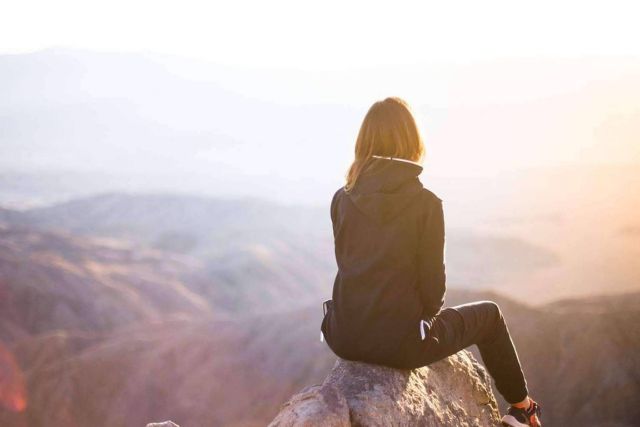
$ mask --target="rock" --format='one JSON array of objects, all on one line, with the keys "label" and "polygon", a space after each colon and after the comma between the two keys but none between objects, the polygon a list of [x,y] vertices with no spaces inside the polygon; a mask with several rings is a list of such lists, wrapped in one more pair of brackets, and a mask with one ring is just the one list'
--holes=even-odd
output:
[{"label": "rock", "polygon": [[345,360],[338,358],[332,370],[322,383],[306,387],[281,406],[280,411],[268,427],[309,426],[388,426],[392,425],[413,426],[433,426],[454,425],[459,427],[472,426],[497,426],[500,422],[495,398],[491,390],[490,377],[467,350],[425,367],[412,370],[396,369],[380,365]]},{"label": "rock", "polygon": [[147,427],[179,427],[179,426],[171,421],[165,421],[161,422],[155,423],[150,423],[145,426]]}]

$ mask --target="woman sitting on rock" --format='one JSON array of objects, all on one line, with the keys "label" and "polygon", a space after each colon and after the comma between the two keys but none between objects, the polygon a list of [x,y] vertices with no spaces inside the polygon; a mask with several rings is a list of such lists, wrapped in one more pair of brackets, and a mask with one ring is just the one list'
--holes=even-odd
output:
[{"label": "woman sitting on rock", "polygon": [[397,97],[390,97],[372,104],[362,123],[355,146],[355,158],[346,177],[346,184],[335,192],[330,208],[338,269],[331,300],[326,301],[326,313],[321,326],[321,335],[336,355],[348,360],[356,360],[405,369],[413,369],[433,363],[474,344],[478,347],[484,363],[495,382],[496,388],[511,405],[501,421],[508,426],[540,426],[540,407],[528,394],[527,386],[520,363],[501,310],[494,301],[482,301],[444,308],[445,282],[444,246],[445,236],[442,200],[422,184],[418,177],[423,169],[424,145],[412,111],[405,101]]}]

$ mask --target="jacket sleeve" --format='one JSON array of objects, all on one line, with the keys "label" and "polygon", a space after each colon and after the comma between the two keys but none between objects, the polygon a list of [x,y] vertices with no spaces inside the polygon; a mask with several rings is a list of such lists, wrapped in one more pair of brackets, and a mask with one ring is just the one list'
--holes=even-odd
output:
[{"label": "jacket sleeve", "polygon": [[338,193],[339,195],[341,189],[338,189],[333,195],[330,207],[330,213],[332,224],[334,236],[335,239],[335,233],[337,222],[337,201]]},{"label": "jacket sleeve", "polygon": [[423,225],[419,238],[418,257],[418,269],[419,273],[418,286],[419,295],[423,303],[426,315],[431,317],[437,314],[441,309],[444,304],[444,300],[446,289],[445,283],[446,281],[444,251],[445,251],[445,235],[443,205],[441,199],[436,198],[436,202],[432,206]]}]

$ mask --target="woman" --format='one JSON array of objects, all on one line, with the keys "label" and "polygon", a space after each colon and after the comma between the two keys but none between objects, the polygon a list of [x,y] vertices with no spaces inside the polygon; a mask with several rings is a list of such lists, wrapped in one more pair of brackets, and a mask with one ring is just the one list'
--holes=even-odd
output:
[{"label": "woman", "polygon": [[498,305],[490,300],[444,308],[445,280],[444,248],[445,240],[442,200],[423,186],[418,177],[423,169],[424,145],[411,109],[404,100],[397,97],[389,97],[373,104],[363,120],[355,146],[355,158],[346,177],[346,184],[335,192],[330,208],[338,268],[331,299],[325,303],[326,312],[321,325],[321,336],[338,357],[406,369],[421,367],[442,359],[474,344],[478,345],[484,364],[494,380],[497,389],[511,405],[501,422],[509,426],[539,426],[540,407],[528,394],[526,382],[504,318]]}]

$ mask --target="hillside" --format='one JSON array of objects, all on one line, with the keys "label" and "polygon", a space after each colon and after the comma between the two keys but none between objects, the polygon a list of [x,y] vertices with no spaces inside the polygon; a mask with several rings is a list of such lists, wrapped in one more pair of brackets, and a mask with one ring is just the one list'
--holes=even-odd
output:
[{"label": "hillside", "polygon": [[132,248],[119,241],[81,238],[62,233],[35,231],[23,228],[0,226],[0,339],[11,342],[22,337],[58,330],[102,332],[136,322],[163,318],[170,315],[200,316],[225,315],[222,304],[214,310],[207,297],[184,282],[184,277],[199,266],[196,261],[160,253],[142,248]]},{"label": "hillside", "polygon": [[[238,309],[242,307],[242,300],[259,298],[273,306],[298,302],[309,302],[329,294],[336,270],[331,226],[328,209],[301,205],[285,205],[254,198],[216,198],[182,194],[132,193],[106,193],[72,200],[48,206],[19,211],[7,210],[0,214],[8,224],[44,230],[55,230],[92,237],[115,238],[146,247],[196,258],[204,265],[205,275],[218,282],[241,288],[245,293],[233,290],[243,298],[235,303]],[[452,227],[447,233],[447,276],[451,287],[504,289],[506,283],[564,270],[563,261],[559,254],[540,244],[512,235],[496,232],[480,232],[474,229]],[[544,299],[550,299],[562,289],[552,289]]]},{"label": "hillside", "polygon": [[[318,338],[323,294],[297,289],[297,295],[316,300],[306,304],[305,298],[284,298],[292,289],[286,286],[261,287],[255,282],[229,282],[215,275],[200,256],[153,248],[118,237],[84,235],[14,224],[14,213],[9,211],[10,223],[0,227],[0,337],[9,353],[14,355],[27,386],[27,411],[21,415],[6,409],[12,404],[0,401],[0,425],[37,427],[47,420],[47,426],[67,426],[71,419],[81,425],[101,424],[107,417],[113,425],[127,425],[124,420],[134,420],[141,425],[151,420],[172,419],[183,426],[210,420],[215,425],[263,425],[275,416],[279,405],[302,388],[324,378],[336,358]],[[640,360],[635,350],[640,348],[640,334],[635,326],[640,320],[640,293],[630,293],[568,299],[532,306],[512,292],[509,297],[493,292],[448,289],[446,303],[450,305],[481,299],[497,300],[503,310],[519,352],[532,394],[544,404],[546,420],[554,425],[570,416],[580,425],[633,425],[639,415],[632,404],[638,392]],[[272,258],[264,261],[277,272],[287,258]],[[55,394],[51,390],[66,390],[65,395]],[[303,270],[297,284],[305,283]]]},{"label": "hillside", "polygon": [[636,327],[640,322],[640,293],[615,294],[556,301],[539,307],[529,307],[512,299],[492,293],[459,291],[449,293],[447,304],[452,305],[480,299],[490,299],[498,302],[503,311],[521,360],[531,393],[544,404],[545,419],[551,421],[551,425],[609,425],[633,426],[640,415],[640,410],[632,403],[640,390],[640,358],[636,349],[640,348],[640,330]]},{"label": "hillside", "polygon": [[[12,347],[26,375],[29,399],[28,416],[34,426],[46,419],[51,426],[66,426],[70,420],[86,426],[108,420],[112,426],[141,425],[153,419],[171,419],[182,425],[262,425],[274,418],[281,404],[308,385],[321,382],[337,358],[318,338],[320,309],[314,305],[293,311],[254,317],[242,320],[216,321],[185,319],[168,320],[122,328],[98,339],[73,332],[56,332],[21,340]],[[609,425],[634,426],[638,413],[633,407],[640,382],[638,376],[640,360],[630,349],[640,348],[640,337],[635,326],[640,319],[640,307],[625,313],[609,312],[596,322],[572,312],[560,314],[551,310],[529,309],[508,300],[494,298],[503,308],[519,352],[532,394],[545,406],[545,419],[549,425]],[[449,298],[466,299],[471,295],[457,295],[453,291]],[[50,393],[53,389],[66,391],[63,395]],[[472,299],[483,297],[476,293]]]},{"label": "hillside", "polygon": [[276,415],[279,405],[310,381],[319,381],[330,368],[335,359],[317,338],[315,319],[308,309],[268,316],[224,321],[182,319],[159,321],[122,328],[89,344],[84,336],[71,332],[60,332],[22,339],[13,346],[13,351],[20,363],[26,378],[28,410],[22,415],[0,410],[0,425],[9,427],[27,421],[29,426],[109,425],[114,427],[140,425],[155,419],[171,419],[181,425],[228,425],[263,426]]}]

